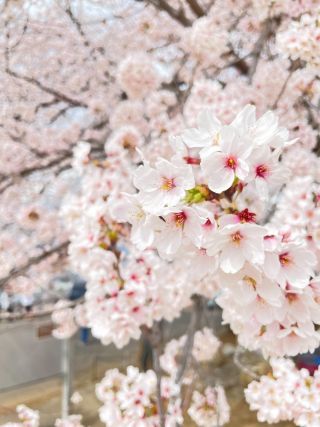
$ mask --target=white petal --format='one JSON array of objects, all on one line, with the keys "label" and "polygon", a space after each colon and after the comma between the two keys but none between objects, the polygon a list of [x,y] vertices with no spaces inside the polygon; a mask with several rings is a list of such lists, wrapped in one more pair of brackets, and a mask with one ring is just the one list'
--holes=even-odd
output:
[{"label": "white petal", "polygon": [[232,186],[235,176],[233,170],[225,167],[213,173],[208,177],[208,186],[213,192],[220,193],[228,189]]},{"label": "white petal", "polygon": [[218,132],[221,126],[221,122],[213,115],[213,112],[208,109],[204,110],[198,114],[197,121],[198,126],[200,130],[205,131],[213,135],[216,132]]},{"label": "white petal", "polygon": [[222,250],[220,258],[220,268],[226,273],[235,273],[239,271],[243,266],[245,261],[245,259],[242,252],[241,247],[239,247],[232,244],[228,245]]}]

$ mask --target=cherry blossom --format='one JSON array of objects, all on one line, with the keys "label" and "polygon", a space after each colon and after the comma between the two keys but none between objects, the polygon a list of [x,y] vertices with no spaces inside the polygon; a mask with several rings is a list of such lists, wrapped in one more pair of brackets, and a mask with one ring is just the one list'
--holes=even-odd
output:
[{"label": "cherry blossom", "polygon": [[[96,392],[98,398],[104,403],[99,412],[101,421],[107,426],[113,426],[118,423],[124,426],[138,425],[145,426],[153,425],[158,427],[159,423],[159,416],[156,401],[156,377],[154,372],[150,370],[144,373],[140,373],[138,369],[131,366],[128,366],[126,375],[121,373],[116,369],[107,371],[101,383],[97,384]],[[179,388],[171,381],[167,378],[164,378],[162,391],[163,400],[168,402],[166,421],[165,427],[174,427],[176,423],[181,424],[183,420],[181,413],[174,404],[170,403],[169,398],[177,395]]]},{"label": "cherry blossom", "polygon": [[139,55],[131,55],[126,58],[119,64],[118,73],[118,79],[120,87],[132,98],[140,98],[157,89],[161,82],[161,75],[154,61],[150,61],[150,56],[141,54]]},{"label": "cherry blossom", "polygon": [[261,422],[275,423],[281,421],[293,421],[296,426],[317,426],[319,422],[319,408],[320,402],[318,397],[319,379],[319,369],[316,370],[313,376],[305,369],[298,370],[295,366],[293,361],[289,359],[271,359],[270,362],[272,369],[272,373],[261,377],[259,381],[255,381],[251,382],[245,392],[246,399],[250,405],[250,409],[257,411],[258,420]]},{"label": "cherry blossom", "polygon": [[194,187],[194,178],[191,166],[177,166],[164,159],[160,159],[156,163],[154,168],[148,165],[140,166],[136,171],[134,177],[134,185],[141,191],[139,194],[139,198],[148,212],[153,213],[163,212],[163,208],[175,206],[180,199],[184,197],[186,191]]},{"label": "cherry blossom", "polygon": [[[229,324],[241,345],[269,357],[295,356],[319,347],[320,196],[319,179],[319,6],[316,0],[240,0],[217,0],[211,4],[202,0],[167,1],[81,2],[25,2],[21,5],[6,1],[0,19],[4,30],[0,42],[2,52],[0,74],[2,116],[0,126],[1,173],[0,178],[1,216],[0,259],[1,316],[8,319],[52,311],[55,338],[70,338],[79,326],[86,327],[105,345],[112,343],[122,349],[131,339],[150,338],[162,319],[170,322],[188,308],[192,317],[204,311],[209,299],[221,307],[223,322]],[[183,385],[194,383],[194,365],[213,358],[219,344],[209,328],[189,332],[166,345],[161,364],[170,379],[157,369],[143,374],[131,367],[125,376],[118,371],[109,372],[96,390],[104,404],[99,414],[106,425],[169,426],[181,423],[184,409],[198,425],[228,422],[229,410],[221,387],[196,387],[190,408],[182,408]],[[319,425],[318,371],[313,378],[305,371],[299,371],[287,360],[271,359],[273,374],[250,386],[247,394],[261,421],[293,420],[298,425]],[[56,294],[60,273],[72,270],[86,282],[85,295],[70,304],[67,287]],[[19,426],[39,425],[38,413],[22,406]],[[82,426],[78,415],[55,421],[57,426]],[[180,379],[179,355],[192,359],[189,367]],[[159,375],[161,379],[164,410],[159,410]]]},{"label": "cherry blossom", "polygon": [[188,413],[198,426],[205,427],[213,425],[211,424],[223,425],[229,422],[230,416],[230,408],[226,399],[224,389],[220,386],[215,387],[207,387],[203,394],[196,391],[193,393],[191,406],[188,411]]}]

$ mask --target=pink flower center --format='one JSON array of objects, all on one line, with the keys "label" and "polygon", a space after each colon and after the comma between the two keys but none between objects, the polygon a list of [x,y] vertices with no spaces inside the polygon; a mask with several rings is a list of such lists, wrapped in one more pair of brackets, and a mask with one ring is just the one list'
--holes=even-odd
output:
[{"label": "pink flower center", "polygon": [[290,265],[292,262],[292,260],[288,252],[286,252],[281,254],[280,253],[279,258],[280,264],[284,267]]},{"label": "pink flower center", "polygon": [[182,227],[184,224],[187,218],[187,215],[183,211],[174,214],[174,221],[177,227]]},{"label": "pink flower center", "polygon": [[201,225],[207,230],[210,230],[214,228],[215,228],[215,226],[213,222],[210,222],[212,221],[208,218],[204,224]]},{"label": "pink flower center", "polygon": [[165,191],[169,191],[176,187],[174,180],[174,178],[167,178],[163,177],[162,180],[162,184],[161,189]]},{"label": "pink flower center", "polygon": [[243,238],[243,235],[239,232],[241,231],[236,231],[235,233],[231,234],[231,238],[232,242],[237,243],[235,244],[240,244],[240,242]]},{"label": "pink flower center", "polygon": [[235,170],[237,167],[237,159],[235,157],[231,156],[230,156],[225,159],[225,167],[230,169]]},{"label": "pink flower center", "polygon": [[256,166],[256,177],[264,178],[268,175],[269,171],[267,166],[263,164]]}]

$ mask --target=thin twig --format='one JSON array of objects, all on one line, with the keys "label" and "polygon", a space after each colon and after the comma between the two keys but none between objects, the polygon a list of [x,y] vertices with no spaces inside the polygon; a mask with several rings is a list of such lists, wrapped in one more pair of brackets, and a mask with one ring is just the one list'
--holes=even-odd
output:
[{"label": "thin twig", "polygon": [[63,250],[68,246],[69,242],[67,241],[66,241],[54,247],[49,250],[45,251],[41,254],[37,256],[33,257],[30,258],[23,266],[14,268],[4,277],[0,279],[0,288],[4,286],[8,281],[17,277],[23,274],[32,266],[38,264],[50,256]]},{"label": "thin twig", "polygon": [[183,351],[183,358],[180,366],[177,373],[175,382],[178,384],[181,384],[186,370],[188,368],[192,355],[192,351],[194,343],[194,337],[200,320],[202,309],[202,300],[200,296],[194,295],[192,298],[194,302],[193,310],[191,316],[190,322],[187,333],[187,337],[185,345]]},{"label": "thin twig", "polygon": [[285,186],[284,184],[279,190],[273,197],[273,200],[271,200],[271,205],[265,216],[261,222],[263,226],[264,225],[270,222],[276,212],[276,209],[283,190],[284,190]]},{"label": "thin twig", "polygon": [[205,12],[196,0],[187,0],[187,2],[190,7],[190,8],[198,18],[199,17],[205,16]]},{"label": "thin twig", "polygon": [[180,10],[175,9],[164,0],[146,0],[147,3],[151,4],[156,8],[161,11],[165,11],[169,16],[178,22],[182,25],[186,27],[188,27],[192,25],[192,21],[191,21],[186,17],[184,12],[182,8],[178,9]]},{"label": "thin twig", "polygon": [[258,64],[260,58],[264,47],[266,43],[273,34],[274,34],[276,22],[275,19],[271,18],[267,18],[263,25],[262,30],[258,39],[255,44],[252,52],[251,53],[253,56],[253,62],[252,62],[248,75],[250,83],[251,82],[256,71]]},{"label": "thin twig", "polygon": [[244,365],[241,361],[241,353],[243,353],[243,349],[239,346],[237,346],[235,351],[233,359],[236,366],[243,372],[254,379],[257,380],[260,378],[253,370]]},{"label": "thin twig", "polygon": [[32,77],[27,76],[19,74],[12,70],[8,67],[6,67],[6,73],[12,77],[13,77],[19,80],[22,80],[36,87],[44,92],[49,94],[53,96],[61,101],[65,102],[73,106],[84,107],[85,109],[88,105],[84,102],[73,98],[56,90],[45,85],[39,81]]},{"label": "thin twig", "polygon": [[161,327],[159,322],[155,322],[150,333],[149,339],[152,346],[153,369],[156,375],[157,381],[156,391],[157,401],[157,406],[159,417],[160,423],[160,427],[165,427],[166,419],[166,414],[164,408],[161,390],[162,379],[162,375],[160,363],[161,344],[162,338]]},{"label": "thin twig", "polygon": [[278,95],[272,106],[272,110],[273,109],[277,108],[279,102],[286,89],[288,83],[293,73],[291,70],[286,78]]},{"label": "thin twig", "polygon": [[32,306],[34,311],[22,312],[12,312],[14,313],[6,312],[0,313],[0,320],[3,321],[27,320],[32,320],[44,317],[51,315],[54,311],[58,311],[67,308],[73,308],[80,305],[84,303],[84,296],[72,301],[67,301],[62,308],[58,308],[55,306],[41,310],[34,310],[35,305]]}]

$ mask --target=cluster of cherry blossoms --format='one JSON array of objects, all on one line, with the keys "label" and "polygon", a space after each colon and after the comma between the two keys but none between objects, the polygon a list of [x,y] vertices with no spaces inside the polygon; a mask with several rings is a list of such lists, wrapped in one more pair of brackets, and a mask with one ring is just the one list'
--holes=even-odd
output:
[{"label": "cluster of cherry blossoms", "polygon": [[125,91],[130,98],[142,98],[159,87],[161,83],[161,73],[157,68],[157,64],[153,61],[151,63],[147,55],[141,55],[128,56],[119,64],[118,71],[118,79],[120,87]]},{"label": "cluster of cherry blossoms", "polygon": [[54,310],[51,317],[54,324],[55,328],[52,332],[53,336],[58,339],[64,339],[70,337],[78,330],[78,326],[74,319],[77,318],[79,322],[77,323],[81,325],[81,306],[76,307],[75,311],[70,305],[70,302],[65,300],[59,300],[54,306]]},{"label": "cluster of cherry blossoms", "polygon": [[[212,360],[216,354],[221,344],[221,343],[208,327],[206,327],[201,330],[197,331],[194,336],[194,341],[192,349],[192,355],[195,360],[200,363]],[[160,358],[160,364],[163,370],[174,379],[177,375],[179,367],[179,360],[183,355],[186,344],[187,336],[183,335],[178,339],[173,339],[166,344],[164,351]],[[192,381],[192,377],[184,376],[183,383],[187,384]]]},{"label": "cluster of cherry blossoms", "polygon": [[[215,300],[222,309],[224,322],[229,324],[243,346],[279,357],[313,350],[319,346],[320,263],[319,112],[319,0],[250,0],[112,1],[35,2],[26,0],[23,7],[7,1],[0,18],[6,31],[1,39],[1,97],[6,113],[0,122],[0,189],[2,206],[0,248],[1,311],[15,309],[19,304],[29,308],[46,295],[43,291],[65,264],[67,244],[69,267],[86,279],[86,295],[74,304],[62,299],[53,308],[54,336],[63,340],[74,334],[79,326],[90,327],[92,334],[104,344],[114,343],[120,349],[162,318],[171,321],[192,305],[194,294]],[[262,420],[292,419],[299,425],[318,425],[318,399],[312,401],[318,374],[312,379],[292,367],[291,362],[272,359],[274,378],[263,377],[251,394]],[[183,387],[194,383],[190,365],[179,386],[176,382],[189,338],[185,335],[168,343],[160,360],[165,377],[162,384],[167,426],[182,422],[182,412],[187,412],[198,426],[227,423],[230,414],[222,388],[211,386],[194,390],[190,407],[185,411],[179,401]],[[98,389],[104,403],[100,417],[106,425],[160,426],[156,372],[140,373],[131,367],[126,375],[108,372]],[[195,364],[209,361],[216,353],[220,343],[208,328],[195,332],[190,359]],[[36,427],[39,423],[37,414],[22,406],[19,427]],[[56,427],[82,427],[79,415],[56,421]],[[256,390],[263,382],[271,393]],[[298,391],[287,391],[297,379]]]},{"label": "cluster of cherry blossoms", "polygon": [[[20,421],[18,422],[11,422],[1,425],[1,427],[40,427],[40,416],[39,411],[32,409],[22,404],[17,406],[16,410],[18,417]],[[82,418],[82,415],[71,415],[66,418],[62,419],[57,418],[54,424],[54,427],[84,427],[81,422]]]},{"label": "cluster of cherry blossoms", "polygon": [[[203,387],[195,381],[197,375],[191,372],[186,372],[180,380],[178,371],[181,365],[181,359],[185,357],[187,336],[183,335],[178,340],[174,339],[167,343],[160,358],[160,365],[165,375],[161,379],[161,394],[164,407],[166,427],[182,425],[184,413],[181,398],[185,399],[184,392],[184,386],[193,391],[189,408],[188,414],[198,426],[205,427],[213,424],[222,425],[229,421],[230,409],[222,386],[207,386],[202,393],[194,388]],[[100,419],[108,426],[120,425],[124,427],[129,426],[150,426],[155,427],[160,426],[160,415],[156,393],[157,379],[156,373],[152,370],[142,373],[136,368],[129,366],[126,374],[120,373],[118,369],[114,369],[107,371],[104,378],[96,387],[96,395],[104,404],[100,409]],[[209,362],[213,359],[221,343],[214,335],[210,329],[206,327],[195,333],[194,341],[191,347],[191,354],[194,361],[198,364]]]},{"label": "cluster of cherry blossoms", "polygon": [[[1,257],[0,274],[6,285],[1,303],[3,310],[17,307],[16,301],[29,308],[37,303],[50,279],[59,272],[66,253],[61,246],[66,245],[68,237],[59,218],[60,201],[69,186],[74,193],[70,171],[73,148],[81,139],[89,144],[95,157],[103,158],[106,139],[108,156],[121,152],[123,144],[128,147],[132,157],[138,158],[133,148],[143,146],[144,155],[150,161],[160,156],[167,158],[172,154],[167,135],[179,133],[186,126],[194,126],[197,113],[205,107],[212,108],[219,119],[228,122],[248,103],[254,104],[259,115],[269,108],[274,109],[281,124],[286,126],[294,137],[301,137],[291,161],[308,154],[317,146],[319,93],[318,64],[318,0],[217,0],[212,4],[199,0],[182,0],[180,6],[163,1],[152,4],[130,0],[108,3],[92,0],[94,7],[82,7],[82,1],[75,0],[69,8],[67,3],[59,1],[53,5],[44,3],[34,6],[32,0],[23,0],[24,8],[19,8],[14,2],[7,5],[1,18],[8,35],[0,40],[2,50],[7,52],[9,58],[4,58],[1,70],[2,103],[5,109],[0,128],[1,173],[0,190],[3,213],[0,224],[2,230],[0,242]],[[116,187],[130,176],[129,167],[126,174],[120,174],[111,184]],[[38,45],[43,46],[48,55],[29,54]],[[21,270],[21,274],[12,278],[12,273]],[[24,29],[25,20],[30,24]],[[122,157],[121,164],[127,163]]]},{"label": "cluster of cherry blossoms", "polygon": [[33,410],[25,405],[21,404],[17,406],[16,410],[18,417],[20,421],[19,423],[7,423],[2,426],[3,427],[39,427],[40,423],[40,419],[39,412],[34,410]]},{"label": "cluster of cherry blossoms", "polygon": [[302,427],[318,427],[320,424],[320,401],[319,397],[320,381],[320,371],[319,367],[312,376],[307,369],[297,369],[293,361],[289,359],[283,359],[271,358],[270,362],[272,369],[272,373],[262,376],[259,381],[255,381],[251,382],[245,392],[245,396],[251,410],[257,411],[257,417],[260,422],[276,423],[282,421],[293,421],[295,425]]},{"label": "cluster of cherry blossoms", "polygon": [[[156,427],[160,426],[158,405],[157,398],[157,379],[154,371],[141,372],[133,366],[128,366],[126,375],[121,373],[116,369],[107,371],[105,376],[102,380],[96,387],[96,394],[98,398],[103,404],[99,411],[101,421],[108,427],[113,427],[116,425],[127,427],[131,426]],[[180,405],[180,400],[174,399],[173,403],[169,400],[179,395],[179,386],[172,381],[169,377],[163,377],[161,384],[161,399],[166,408],[166,427],[175,427],[178,422],[179,426],[183,420]]]},{"label": "cluster of cherry blossoms", "polygon": [[288,169],[283,165],[280,157],[294,141],[290,141],[287,130],[279,126],[277,117],[271,111],[256,120],[254,107],[249,105],[228,125],[224,125],[207,110],[198,116],[198,127],[184,131],[181,135],[170,139],[175,153],[169,160],[161,158],[154,162],[144,159],[134,174],[134,184],[139,192],[135,194],[124,194],[120,209],[114,206],[114,212],[119,212],[118,219],[132,223],[132,240],[139,248],[155,247],[163,259],[192,261],[194,273],[200,278],[217,282],[221,291],[216,301],[223,309],[223,317],[239,337],[240,343],[252,349],[260,348],[267,354],[280,355],[294,355],[301,352],[312,351],[319,345],[319,335],[314,324],[319,324],[318,307],[318,282],[315,278],[316,257],[303,243],[280,232],[277,228],[268,223],[268,210],[273,197],[289,177]]},{"label": "cluster of cherry blossoms", "polygon": [[287,236],[292,236],[301,240],[314,252],[317,257],[317,270],[319,269],[320,253],[320,236],[319,232],[320,224],[320,187],[317,182],[317,176],[318,170],[314,175],[310,170],[309,175],[304,175],[296,176],[287,184],[279,198],[274,215],[271,222],[282,231],[281,232]]},{"label": "cluster of cherry blossoms", "polygon": [[[111,135],[105,146],[106,160],[95,160],[88,144],[82,143],[76,148],[73,166],[82,179],[77,194],[71,199],[67,199],[62,213],[70,233],[69,257],[73,268],[86,279],[87,287],[84,302],[73,311],[64,301],[57,304],[53,317],[58,326],[54,335],[63,339],[75,332],[78,325],[90,327],[93,335],[104,344],[114,343],[119,348],[140,337],[142,327],[152,328],[153,322],[164,318],[171,321],[190,305],[192,295],[197,294],[216,299],[223,311],[223,318],[237,335],[240,343],[249,349],[262,349],[265,355],[292,355],[313,350],[319,345],[320,337],[317,331],[320,292],[315,244],[318,225],[316,210],[318,201],[317,196],[316,173],[306,181],[308,188],[300,186],[301,194],[291,205],[292,221],[286,212],[290,195],[290,184],[283,188],[290,176],[295,141],[290,141],[288,131],[279,125],[277,117],[270,111],[256,120],[254,107],[249,105],[244,108],[229,125],[223,125],[209,109],[199,114],[196,128],[188,129],[170,140],[170,149],[164,158],[154,157],[133,127],[122,128]],[[156,394],[156,372],[149,371],[151,387],[149,396],[142,402],[134,397],[137,389],[127,377],[117,371],[115,381],[120,381],[117,391],[109,385],[100,414],[102,421],[109,425],[120,419],[127,426],[126,417],[137,416],[137,425],[160,425]],[[188,414],[200,426],[206,426],[213,417],[222,424],[229,420],[229,408],[222,388],[209,387],[203,391],[194,390]],[[169,376],[164,378],[163,385],[168,381],[176,391],[168,399],[166,410],[166,426],[174,425],[182,416],[179,398],[181,391],[176,381],[179,370],[179,358],[185,350],[187,336],[168,343],[160,360],[163,371]],[[195,332],[192,356],[196,362],[209,361],[215,354],[220,344],[209,329]],[[305,213],[312,211],[314,221],[304,223],[297,218],[297,230],[293,227],[295,214],[302,206]],[[191,384],[194,375],[187,372],[181,385]],[[125,406],[130,399],[122,393],[130,388],[132,406]],[[102,383],[109,384],[113,374],[109,371]],[[145,377],[136,370],[134,376],[143,382]],[[276,200],[280,204],[275,208],[271,207]],[[133,187],[129,175],[133,175]],[[137,167],[141,158],[144,163]]]},{"label": "cluster of cherry blossoms", "polygon": [[201,427],[210,427],[213,425],[222,426],[230,421],[230,408],[226,399],[224,389],[220,386],[215,387],[207,387],[203,393],[196,391],[193,392],[191,404],[188,410],[188,414],[197,425]]},{"label": "cluster of cherry blossoms", "polygon": [[[152,235],[133,227],[130,231],[127,226],[119,224],[127,210],[126,204],[127,198],[135,198],[134,194],[126,192],[126,197],[122,197],[122,190],[134,192],[129,177],[130,171],[137,166],[132,156],[133,140],[127,139],[128,143],[114,149],[112,145],[106,144],[107,157],[105,161],[97,161],[90,157],[90,147],[86,144],[80,144],[75,151],[74,167],[81,175],[81,188],[79,194],[66,200],[62,213],[70,233],[69,257],[72,268],[86,280],[86,291],[84,303],[74,309],[64,306],[65,302],[59,302],[55,307],[53,319],[59,326],[54,333],[57,338],[65,338],[73,334],[77,329],[76,324],[90,327],[93,335],[104,344],[114,343],[118,347],[122,347],[128,343],[131,338],[139,339],[142,325],[150,327],[155,320],[165,319],[171,321],[180,314],[181,310],[191,304],[190,298],[197,288],[203,295],[211,295],[215,290],[215,284],[202,283],[195,274],[192,281],[183,261],[170,262],[170,269],[167,261],[160,258],[154,250],[138,244],[141,238],[146,239],[151,244]],[[134,243],[138,243],[137,247],[130,242],[130,234]]]},{"label": "cluster of cherry blossoms", "polygon": [[[214,63],[216,66],[223,63],[221,56],[228,51],[228,47],[229,37],[227,28],[219,27],[217,25],[217,19],[215,15],[199,18],[193,25],[189,34],[185,35],[190,39],[186,41],[188,50],[190,50],[192,56],[204,65],[209,65]],[[225,21],[225,25],[227,25],[229,21]]]},{"label": "cluster of cherry blossoms", "polygon": [[317,73],[319,73],[320,61],[320,49],[319,45],[320,39],[320,24],[319,26],[320,9],[311,14],[303,14],[298,21],[292,21],[287,29],[282,32],[278,32],[277,41],[279,48],[294,60],[300,59],[306,62],[307,64],[315,69]]}]

